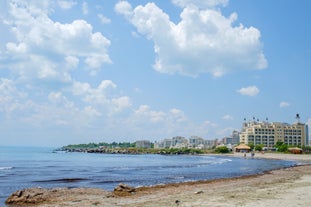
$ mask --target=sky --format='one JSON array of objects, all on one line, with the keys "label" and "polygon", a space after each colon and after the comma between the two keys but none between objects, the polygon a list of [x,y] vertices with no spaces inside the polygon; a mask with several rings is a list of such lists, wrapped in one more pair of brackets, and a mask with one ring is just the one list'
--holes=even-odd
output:
[{"label": "sky", "polygon": [[205,139],[220,139],[231,134],[233,130],[240,130],[244,119],[249,120],[253,118],[275,122],[293,123],[298,112],[302,122],[311,126],[311,99],[310,95],[311,55],[311,0],[250,0],[134,0],[121,1],[117,0],[48,0],[44,1],[0,0],[0,145],[9,146],[61,146],[69,144],[96,142],[131,142],[144,139],[154,141],[175,136],[199,136]]}]

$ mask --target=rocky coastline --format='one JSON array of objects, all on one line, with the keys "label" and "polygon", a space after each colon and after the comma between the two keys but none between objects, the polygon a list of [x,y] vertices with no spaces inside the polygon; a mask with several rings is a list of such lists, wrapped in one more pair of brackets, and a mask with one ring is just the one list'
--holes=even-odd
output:
[{"label": "rocky coastline", "polygon": [[69,152],[90,153],[114,154],[129,154],[133,155],[144,154],[157,154],[166,155],[185,154],[194,155],[201,154],[205,153],[205,151],[197,149],[182,148],[178,149],[173,148],[167,149],[158,149],[148,148],[150,149],[144,148],[74,148],[62,147],[62,148],[55,150],[55,152],[60,151]]}]

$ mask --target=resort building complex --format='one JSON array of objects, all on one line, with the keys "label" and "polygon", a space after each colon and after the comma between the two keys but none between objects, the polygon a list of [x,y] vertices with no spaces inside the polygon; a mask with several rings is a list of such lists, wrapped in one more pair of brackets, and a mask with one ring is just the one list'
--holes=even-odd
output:
[{"label": "resort building complex", "polygon": [[182,148],[205,149],[210,149],[215,148],[221,146],[226,146],[231,149],[240,144],[252,145],[261,145],[267,149],[272,149],[276,147],[277,142],[281,142],[289,146],[294,146],[299,147],[306,146],[310,146],[311,140],[309,140],[308,124],[302,123],[300,121],[299,113],[296,116],[297,121],[292,124],[281,122],[268,122],[268,118],[264,121],[260,121],[254,118],[249,121],[244,120],[241,131],[233,130],[232,134],[221,139],[214,139],[208,140],[198,136],[192,136],[188,138],[181,136],[177,136],[170,138],[166,138],[162,140],[155,141],[153,146],[151,142],[147,140],[136,141],[136,147],[141,148],[148,148],[153,147],[157,149],[162,148]]},{"label": "resort building complex", "polygon": [[253,119],[253,121],[247,121],[249,122],[244,121],[240,135],[240,141],[241,143],[258,145],[259,143],[265,147],[269,148],[273,148],[278,141],[282,142],[290,146],[305,146],[309,145],[308,130],[308,125],[306,124],[300,123],[299,119],[299,115],[297,113],[297,122],[293,124],[284,123],[276,122],[260,121]]}]

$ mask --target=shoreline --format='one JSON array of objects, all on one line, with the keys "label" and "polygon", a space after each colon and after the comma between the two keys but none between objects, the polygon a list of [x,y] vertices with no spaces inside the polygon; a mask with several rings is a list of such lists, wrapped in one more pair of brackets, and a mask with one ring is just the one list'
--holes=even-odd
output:
[{"label": "shoreline", "polygon": [[[291,167],[268,171],[260,174],[241,176],[242,177],[225,178],[210,180],[189,182],[137,187],[130,193],[119,194],[112,192],[99,189],[88,188],[70,189],[37,189],[39,194],[47,196],[49,199],[41,203],[32,202],[31,206],[49,207],[56,206],[149,206],[238,206],[283,206],[279,203],[289,204],[296,207],[295,202],[300,205],[311,206],[311,201],[308,201],[308,192],[311,192],[311,155],[303,156],[299,155],[266,153],[266,154],[255,156],[257,158],[276,159],[293,160],[305,163],[304,164]],[[242,152],[241,154],[232,154],[224,156],[243,156]],[[25,203],[20,206],[27,206]]]},{"label": "shoreline", "polygon": [[[294,161],[298,163],[295,165],[311,165],[311,154],[289,154],[269,152],[267,153],[256,153],[252,159],[272,159],[279,160]],[[234,157],[244,157],[244,153],[235,153],[231,155]],[[250,159],[251,157],[251,153],[246,153],[246,158]]]}]

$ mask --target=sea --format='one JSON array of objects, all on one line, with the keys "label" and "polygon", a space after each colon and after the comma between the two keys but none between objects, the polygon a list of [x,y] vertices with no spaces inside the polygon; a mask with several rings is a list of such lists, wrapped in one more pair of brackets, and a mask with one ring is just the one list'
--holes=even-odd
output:
[{"label": "sea", "polygon": [[245,159],[236,157],[201,155],[197,156],[191,155],[163,155],[145,154],[141,155],[109,154],[77,153],[79,152],[69,153],[61,151],[55,151],[55,148],[32,147],[0,147],[0,206],[4,206],[5,199],[12,193],[18,190],[33,187],[41,187],[45,188],[64,187],[72,188],[79,187],[86,187],[99,188],[111,191],[120,183],[124,183],[134,187],[193,181],[208,180],[223,178],[237,177],[245,175],[259,174],[270,170],[293,166],[297,164],[293,161],[258,159],[249,157]]}]

